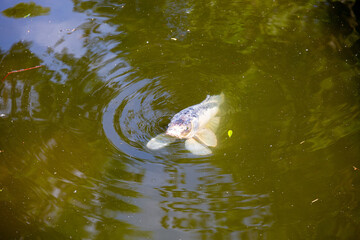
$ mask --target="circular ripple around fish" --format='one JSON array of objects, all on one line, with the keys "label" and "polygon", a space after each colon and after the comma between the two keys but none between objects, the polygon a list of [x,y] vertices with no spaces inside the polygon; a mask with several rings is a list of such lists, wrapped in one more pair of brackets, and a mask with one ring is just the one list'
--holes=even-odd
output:
[{"label": "circular ripple around fish", "polygon": [[128,156],[139,160],[156,161],[165,159],[172,160],[182,158],[198,158],[185,150],[184,141],[179,141],[171,144],[165,148],[154,151],[147,148],[146,143],[153,137],[165,131],[168,124],[171,118],[176,112],[170,109],[171,103],[171,95],[162,88],[157,80],[152,80],[147,79],[132,83],[124,87],[118,95],[112,99],[104,111],[102,122],[104,131],[107,137],[118,150]]}]

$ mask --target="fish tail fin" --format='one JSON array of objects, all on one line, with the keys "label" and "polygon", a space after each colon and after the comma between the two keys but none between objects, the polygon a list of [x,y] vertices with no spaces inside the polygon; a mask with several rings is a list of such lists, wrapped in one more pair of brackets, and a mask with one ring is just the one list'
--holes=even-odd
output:
[{"label": "fish tail fin", "polygon": [[223,92],[220,93],[222,94],[212,96],[208,96],[206,100],[209,102],[215,102],[219,104],[219,105],[223,103],[225,99],[225,96]]}]

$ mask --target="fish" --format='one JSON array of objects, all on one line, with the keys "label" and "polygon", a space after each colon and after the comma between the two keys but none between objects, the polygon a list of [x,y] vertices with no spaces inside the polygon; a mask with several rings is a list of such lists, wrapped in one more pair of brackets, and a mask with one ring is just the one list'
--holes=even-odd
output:
[{"label": "fish", "polygon": [[220,122],[220,118],[218,115],[221,104],[223,104],[225,97],[223,93],[211,96],[208,94],[205,100],[198,104],[185,108],[173,116],[165,132],[158,135],[150,140],[146,145],[147,148],[151,150],[157,150],[169,145],[179,139],[185,139],[185,148],[193,154],[196,155],[208,155],[212,153],[209,147],[217,147],[217,138],[215,134]]}]

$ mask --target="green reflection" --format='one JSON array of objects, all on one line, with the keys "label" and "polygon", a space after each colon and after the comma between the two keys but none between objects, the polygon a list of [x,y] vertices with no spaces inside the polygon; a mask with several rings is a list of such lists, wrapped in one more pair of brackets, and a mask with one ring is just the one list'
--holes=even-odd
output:
[{"label": "green reflection", "polygon": [[43,7],[34,3],[35,2],[31,2],[27,3],[19,3],[14,6],[3,11],[2,14],[8,17],[15,18],[21,18],[34,17],[39,16],[48,15],[50,11],[50,7]]},{"label": "green reflection", "polygon": [[[77,239],[81,238],[102,239],[107,236],[126,239],[130,236],[147,236],[146,232],[138,230],[130,224],[117,219],[117,213],[123,212],[134,213],[140,209],[125,199],[128,197],[137,198],[139,194],[123,185],[113,185],[105,176],[109,164],[113,159],[112,154],[102,151],[108,148],[105,138],[98,134],[100,111],[104,103],[98,101],[100,93],[96,93],[102,85],[96,74],[87,75],[86,81],[79,81],[78,74],[89,71],[85,56],[81,59],[75,59],[71,54],[63,53],[54,55],[65,65],[71,62],[66,83],[59,83],[55,80],[59,78],[58,73],[45,68],[38,71],[29,71],[9,76],[1,87],[1,111],[3,115],[0,121],[1,133],[8,137],[0,139],[1,153],[2,160],[0,164],[1,182],[0,208],[2,215],[0,234],[7,239],[24,237],[61,239],[66,238]],[[6,53],[0,56],[3,61],[2,72],[42,63],[40,59],[29,50],[31,43],[17,43]],[[142,174],[135,176],[128,174],[128,181],[141,181]],[[117,171],[127,172],[126,166],[119,162],[116,166]],[[104,93],[111,93],[113,89],[104,89]],[[21,63],[15,59],[22,59]]]}]

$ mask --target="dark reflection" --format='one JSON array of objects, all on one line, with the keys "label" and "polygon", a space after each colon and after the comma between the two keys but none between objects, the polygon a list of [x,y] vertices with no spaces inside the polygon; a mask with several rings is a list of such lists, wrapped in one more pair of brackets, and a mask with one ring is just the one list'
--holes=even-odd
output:
[{"label": "dark reflection", "polygon": [[330,37],[329,46],[335,50],[338,51],[345,61],[351,64],[358,64],[360,59],[359,57],[360,53],[360,40],[359,36],[360,30],[360,0],[345,2],[339,1],[330,1],[327,3],[327,7],[330,23],[327,27],[330,33]]},{"label": "dark reflection", "polygon": [[48,15],[51,9],[47,7],[43,7],[34,3],[35,2],[30,2],[28,3],[19,3],[12,7],[7,9],[2,12],[5,16],[13,18],[23,18],[39,16],[44,15]]}]

